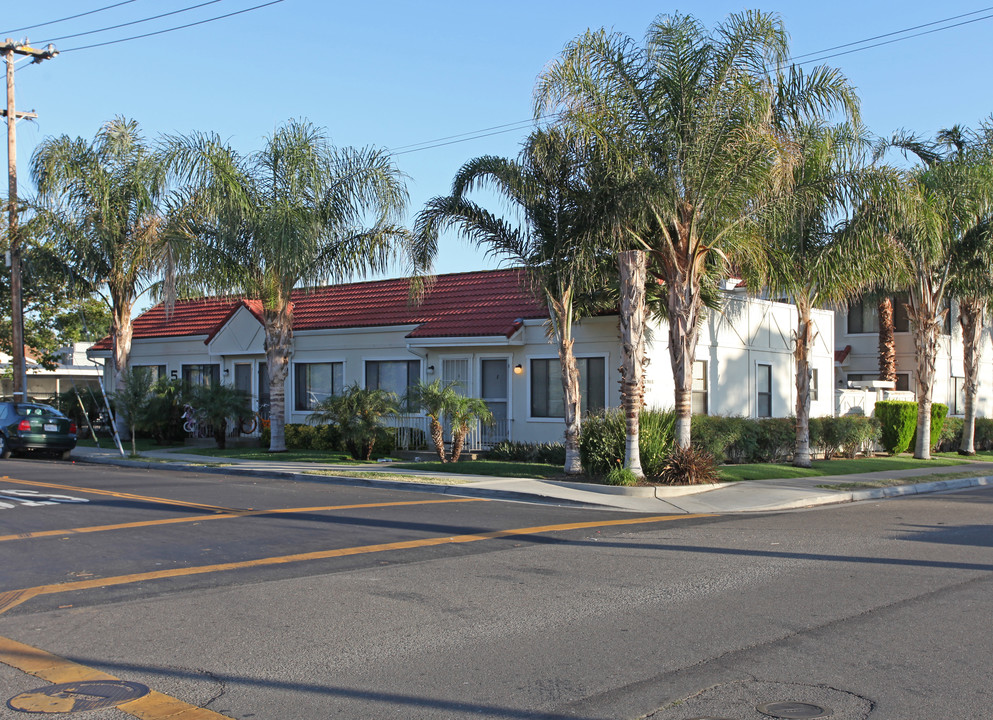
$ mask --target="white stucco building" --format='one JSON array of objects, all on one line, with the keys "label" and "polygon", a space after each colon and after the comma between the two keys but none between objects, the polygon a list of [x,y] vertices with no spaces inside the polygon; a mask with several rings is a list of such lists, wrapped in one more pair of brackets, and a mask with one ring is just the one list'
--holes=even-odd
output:
[{"label": "white stucco building", "polygon": [[[405,280],[388,280],[335,286],[294,293],[294,341],[286,394],[286,422],[305,422],[314,403],[350,384],[388,389],[401,393],[418,380],[459,381],[465,393],[485,400],[498,421],[470,440],[483,445],[505,438],[530,442],[554,442],[563,439],[562,396],[556,349],[546,336],[547,308],[523,291],[518,269],[439,275],[421,303],[411,304]],[[795,408],[792,332],[796,319],[793,305],[745,297],[743,292],[729,291],[722,312],[711,312],[701,330],[694,369],[694,411],[755,417],[791,415]],[[269,403],[260,305],[235,298],[214,298],[180,302],[169,317],[159,305],[135,319],[131,365],[153,367],[153,372],[200,382],[228,382],[249,391],[257,408]],[[586,319],[575,327],[575,351],[580,367],[584,410],[619,406],[619,334],[616,314]],[[814,374],[812,415],[833,414],[835,314],[815,311],[816,337],[811,361]],[[665,327],[655,326],[649,343],[646,398],[648,406],[672,407],[674,394]],[[89,351],[92,358],[110,360],[110,344],[107,338]],[[401,422],[426,428],[423,417],[410,415]]]}]

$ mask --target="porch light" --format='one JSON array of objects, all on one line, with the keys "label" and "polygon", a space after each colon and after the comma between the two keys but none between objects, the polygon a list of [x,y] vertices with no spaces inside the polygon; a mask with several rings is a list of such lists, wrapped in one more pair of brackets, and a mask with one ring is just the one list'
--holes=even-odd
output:
[{"label": "porch light", "polygon": [[523,365],[521,364],[517,364],[514,368],[513,370],[514,374],[519,375],[523,374],[524,370]]},{"label": "porch light", "polygon": [[435,371],[435,367],[434,365],[431,365],[427,366],[427,374],[432,375],[433,375]]}]

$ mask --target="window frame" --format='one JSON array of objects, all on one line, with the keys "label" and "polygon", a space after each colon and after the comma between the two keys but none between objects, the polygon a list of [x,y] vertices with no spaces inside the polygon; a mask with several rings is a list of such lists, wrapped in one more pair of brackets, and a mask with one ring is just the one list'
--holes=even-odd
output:
[{"label": "window frame", "polygon": [[[756,417],[761,418],[769,418],[774,417],[773,409],[774,381],[773,367],[772,363],[756,362],[755,367],[755,381]],[[761,368],[767,372],[768,384],[768,390],[764,392],[760,390],[759,380]],[[768,414],[762,414],[762,396],[768,395]]]},{"label": "window frame", "polygon": [[[310,380],[310,370],[313,366],[324,365],[330,366],[331,376],[331,391],[326,395],[331,396],[340,395],[344,387],[344,361],[338,360],[323,360],[311,362],[293,362],[293,412],[310,412],[316,407],[316,403],[309,400],[312,394]],[[305,384],[301,387],[301,370],[307,376]],[[340,366],[340,371],[336,374],[334,366]],[[340,381],[340,386],[336,387],[335,382],[336,378]],[[301,404],[301,399],[306,399],[306,403]]]},{"label": "window frame", "polygon": [[[528,378],[527,385],[527,399],[528,421],[547,422],[563,421],[565,413],[542,415],[535,415],[535,362],[545,362],[554,367],[554,381],[561,385],[559,359],[557,355],[537,355],[526,357]],[[608,400],[608,379],[609,355],[602,353],[592,353],[575,356],[578,370],[580,361],[584,361],[588,365],[588,360],[600,360],[603,364],[603,385],[599,390],[602,394],[602,406],[593,408],[593,412],[609,407]],[[589,412],[589,400],[591,395],[588,391],[590,387],[589,373],[584,374],[580,368],[581,417],[585,417]],[[546,397],[546,404],[550,404],[550,398]],[[552,373],[548,372],[545,377],[551,377]],[[547,382],[545,387],[550,387]]]},{"label": "window frame", "polygon": [[[379,380],[380,374],[378,366],[384,364],[394,364],[405,363],[407,367],[407,385],[402,393],[397,393],[400,401],[401,410],[406,413],[416,412],[413,406],[403,401],[409,396],[409,390],[422,379],[423,366],[420,358],[409,359],[405,358],[368,358],[363,360],[363,380],[365,389],[381,389]],[[376,387],[372,387],[370,383],[370,365],[376,365]]]},{"label": "window frame", "polygon": [[[696,414],[709,415],[709,366],[710,364],[708,360],[694,360],[692,366],[691,389],[691,414]],[[703,383],[703,390],[698,390],[696,386],[697,379],[695,370],[698,366],[702,366],[703,370],[701,379]],[[696,413],[697,399],[702,397],[703,412]]]}]

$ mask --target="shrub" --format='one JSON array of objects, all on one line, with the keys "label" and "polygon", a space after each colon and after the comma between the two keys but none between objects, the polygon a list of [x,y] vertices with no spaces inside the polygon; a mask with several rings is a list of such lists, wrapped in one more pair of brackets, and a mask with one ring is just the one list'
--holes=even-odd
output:
[{"label": "shrub", "polygon": [[819,450],[826,461],[832,458],[828,455],[833,455],[836,449],[828,447],[826,439],[828,421],[833,420],[832,417],[819,418],[812,416],[809,420],[809,427],[810,449],[813,457]]},{"label": "shrub", "polygon": [[916,426],[917,404],[913,402],[899,401],[878,401],[875,405],[875,415],[880,425],[880,441],[884,449],[891,454],[898,454],[906,451],[910,446],[915,434]]},{"label": "shrub", "polygon": [[939,439],[935,442],[936,449],[942,452],[950,452],[957,451],[961,446],[962,436],[964,428],[964,419],[956,417],[947,417],[942,427]]},{"label": "shrub", "polygon": [[505,440],[500,442],[491,449],[488,454],[489,459],[513,462],[538,463],[561,465],[565,465],[565,446],[560,443],[531,443]]},{"label": "shrub", "polygon": [[785,461],[792,456],[796,437],[795,418],[763,418],[756,421],[756,445],[752,461],[780,463]]},{"label": "shrub", "polygon": [[974,440],[976,451],[993,449],[993,419],[989,418],[977,418],[976,421]]},{"label": "shrub", "polygon": [[[933,402],[931,408],[930,436],[931,442],[930,450],[934,451],[938,446],[941,440],[941,435],[943,426],[948,413],[948,406],[941,403]],[[913,438],[909,447],[916,450],[917,433],[916,432],[916,403],[915,406],[915,424]]]},{"label": "shrub", "polygon": [[665,484],[678,485],[715,483],[720,479],[716,461],[712,455],[705,451],[694,447],[682,448],[676,446],[668,457],[659,478]]},{"label": "shrub", "polygon": [[824,459],[829,460],[839,452],[848,458],[854,458],[860,453],[868,454],[872,451],[879,438],[879,421],[875,418],[871,418],[860,415],[845,415],[837,417],[827,417],[818,419],[821,427]]},{"label": "shrub", "polygon": [[619,464],[610,470],[604,478],[604,483],[608,485],[619,486],[632,486],[637,484],[638,480],[637,476],[630,470]]},{"label": "shrub", "polygon": [[692,419],[692,442],[694,446],[709,453],[718,464],[726,462],[733,463],[753,462],[756,456],[758,444],[758,428],[756,422],[740,416],[716,416],[695,415]]},{"label": "shrub", "polygon": [[[624,414],[617,409],[592,414],[584,419],[580,444],[580,454],[584,469],[591,475],[605,476],[619,463],[623,463],[625,452],[626,432]],[[641,411],[639,426],[639,446],[643,471],[647,476],[654,477],[660,474],[674,438],[675,416],[673,412],[652,409]]]}]

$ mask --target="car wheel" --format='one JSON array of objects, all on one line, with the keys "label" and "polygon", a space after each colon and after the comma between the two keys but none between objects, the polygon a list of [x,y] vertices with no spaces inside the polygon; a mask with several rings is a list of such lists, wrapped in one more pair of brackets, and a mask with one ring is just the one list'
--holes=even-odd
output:
[{"label": "car wheel", "polygon": [[11,450],[8,442],[6,436],[0,433],[0,458],[5,459],[10,458],[11,454]]}]

